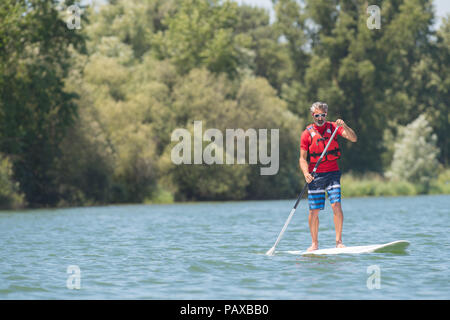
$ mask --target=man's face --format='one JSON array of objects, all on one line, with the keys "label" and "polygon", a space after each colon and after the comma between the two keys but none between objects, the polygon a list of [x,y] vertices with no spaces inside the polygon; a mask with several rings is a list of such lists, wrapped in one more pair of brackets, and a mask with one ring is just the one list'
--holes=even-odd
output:
[{"label": "man's face", "polygon": [[319,109],[315,109],[314,113],[312,113],[312,116],[314,120],[314,122],[317,126],[321,126],[324,125],[325,121],[326,121],[326,117],[327,113],[323,110]]}]

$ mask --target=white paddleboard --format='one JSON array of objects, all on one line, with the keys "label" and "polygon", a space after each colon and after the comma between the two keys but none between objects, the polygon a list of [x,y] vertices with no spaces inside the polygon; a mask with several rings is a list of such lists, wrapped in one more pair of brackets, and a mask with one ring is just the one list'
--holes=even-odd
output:
[{"label": "white paddleboard", "polygon": [[398,252],[402,252],[409,246],[409,242],[404,240],[396,241],[384,244],[379,244],[363,246],[354,246],[342,248],[338,248],[322,249],[317,250],[308,252],[309,251],[287,251],[287,253],[301,255],[324,255],[347,254],[356,254],[378,252],[392,252],[396,253]]}]

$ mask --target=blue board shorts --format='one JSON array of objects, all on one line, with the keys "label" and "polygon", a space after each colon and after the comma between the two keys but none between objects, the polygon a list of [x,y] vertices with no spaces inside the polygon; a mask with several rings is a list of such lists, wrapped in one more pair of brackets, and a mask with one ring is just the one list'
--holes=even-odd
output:
[{"label": "blue board shorts", "polygon": [[310,210],[317,209],[323,210],[325,206],[325,191],[327,191],[328,197],[331,204],[338,202],[341,202],[341,192],[340,179],[341,175],[340,171],[331,171],[333,172],[316,173],[313,181],[309,184],[308,189],[308,196],[309,208]]}]

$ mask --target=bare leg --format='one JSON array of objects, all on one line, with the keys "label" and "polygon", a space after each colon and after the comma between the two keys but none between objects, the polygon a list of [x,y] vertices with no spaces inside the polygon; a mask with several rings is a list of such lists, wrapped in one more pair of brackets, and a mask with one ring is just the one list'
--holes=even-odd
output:
[{"label": "bare leg", "polygon": [[309,226],[312,239],[312,243],[311,247],[307,249],[307,251],[311,251],[319,249],[318,248],[318,236],[319,220],[318,216],[319,212],[319,209],[313,209],[315,210],[310,210],[309,219],[308,218],[309,224]]},{"label": "bare leg", "polygon": [[336,235],[336,247],[339,248],[345,247],[342,242],[342,238],[343,220],[343,213],[340,201],[332,204],[331,205],[334,215],[334,220]]}]

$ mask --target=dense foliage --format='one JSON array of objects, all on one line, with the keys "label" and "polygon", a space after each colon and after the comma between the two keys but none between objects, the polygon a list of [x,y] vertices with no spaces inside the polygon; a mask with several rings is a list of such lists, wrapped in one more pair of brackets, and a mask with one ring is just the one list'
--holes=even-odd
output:
[{"label": "dense foliage", "polygon": [[[276,199],[294,197],[304,183],[298,165],[300,134],[310,120],[309,107],[315,100],[328,102],[330,120],[341,118],[358,133],[358,142],[354,144],[341,140],[344,155],[340,163],[341,170],[357,176],[370,172],[404,185],[421,184],[420,192],[428,192],[440,169],[448,166],[449,153],[450,49],[450,19],[443,20],[438,31],[433,29],[435,19],[431,0],[395,0],[371,1],[381,7],[381,29],[367,28],[367,0],[274,0],[275,20],[270,22],[268,11],[230,1],[208,0],[113,0],[98,9],[85,7],[81,14],[81,29],[69,29],[60,0],[2,0],[0,6],[0,206],[16,206],[19,201],[34,206],[77,205],[111,203],[201,200]],[[177,127],[192,131],[195,119],[202,121],[204,129],[216,128],[224,132],[228,128],[279,129],[279,170],[276,175],[260,176],[260,165],[175,165],[171,160],[171,134]]]}]

